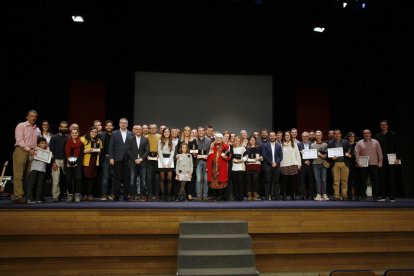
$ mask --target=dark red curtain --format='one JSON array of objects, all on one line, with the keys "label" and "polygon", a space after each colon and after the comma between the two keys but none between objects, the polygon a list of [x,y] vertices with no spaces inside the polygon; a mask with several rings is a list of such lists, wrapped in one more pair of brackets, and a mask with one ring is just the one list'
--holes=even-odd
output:
[{"label": "dark red curtain", "polygon": [[93,126],[93,121],[98,119],[104,121],[105,116],[106,85],[104,81],[71,81],[69,93],[69,109],[68,116],[69,124],[78,123],[80,127],[80,134],[82,135],[86,133],[89,127]]},{"label": "dark red curtain", "polygon": [[297,120],[298,138],[301,139],[301,133],[304,131],[315,130],[313,131],[320,130],[323,132],[325,139],[327,136],[327,132],[330,127],[330,100],[329,93],[326,89],[322,88],[310,87],[302,87],[297,89],[296,96],[296,114]]}]

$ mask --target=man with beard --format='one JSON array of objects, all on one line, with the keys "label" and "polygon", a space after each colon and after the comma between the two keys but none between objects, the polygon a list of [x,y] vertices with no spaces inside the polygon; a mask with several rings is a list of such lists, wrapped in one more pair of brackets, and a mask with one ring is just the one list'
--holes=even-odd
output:
[{"label": "man with beard", "polygon": [[101,154],[101,181],[101,200],[106,201],[109,196],[108,191],[110,175],[111,177],[113,174],[113,167],[109,163],[109,146],[112,133],[114,126],[112,120],[106,120],[104,126],[105,132],[100,133],[99,138],[102,142],[103,147]]},{"label": "man with beard", "polygon": [[53,202],[58,202],[64,195],[66,191],[66,182],[64,181],[60,182],[61,170],[64,174],[65,147],[68,136],[68,123],[65,121],[61,121],[59,124],[59,132],[51,137],[49,148],[53,155],[51,156],[53,157],[51,162],[52,164],[52,198]]},{"label": "man with beard", "polygon": [[262,128],[261,131],[260,136],[261,136],[260,138],[262,139],[257,139],[257,142],[261,147],[268,142],[268,130],[266,128]]}]

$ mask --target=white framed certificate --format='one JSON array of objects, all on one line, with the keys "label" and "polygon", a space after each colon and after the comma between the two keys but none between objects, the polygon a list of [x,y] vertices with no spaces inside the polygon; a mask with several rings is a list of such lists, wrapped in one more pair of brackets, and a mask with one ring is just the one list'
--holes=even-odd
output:
[{"label": "white framed certificate", "polygon": [[207,155],[197,155],[197,159],[207,159]]},{"label": "white framed certificate", "polygon": [[[397,159],[396,154],[394,153],[389,153],[391,154],[387,154],[388,164],[391,165],[396,165],[396,163],[395,163]],[[398,165],[402,163],[400,162],[397,163]]]},{"label": "white framed certificate", "polygon": [[358,160],[359,166],[362,167],[368,167],[369,165],[369,156],[360,156]]},{"label": "white framed certificate", "polygon": [[336,148],[330,148],[326,149],[328,150],[328,158],[337,157],[342,157],[344,156],[343,147],[338,147]]},{"label": "white framed certificate", "polygon": [[92,152],[98,152],[99,153],[100,152],[100,148],[92,148]]},{"label": "white framed certificate", "polygon": [[[162,161],[159,157],[158,162],[158,168],[170,168],[174,168],[174,162],[171,162],[171,163],[170,167],[167,167],[170,160],[169,156],[168,158],[163,158],[163,163]],[[163,165],[164,162],[165,167]]]},{"label": "white framed certificate", "polygon": [[153,161],[157,161],[158,159],[158,157],[152,157],[148,156],[148,160]]},{"label": "white framed certificate", "polygon": [[304,149],[302,152],[302,159],[317,159],[318,157],[317,153],[317,149]]},{"label": "white framed certificate", "polygon": [[198,149],[193,149],[189,151],[191,152],[189,153],[193,154],[197,154],[198,153]]},{"label": "white framed certificate", "polygon": [[34,159],[48,163],[50,163],[51,162],[52,152],[51,152],[47,150],[42,149],[38,147],[36,147],[35,150]]}]

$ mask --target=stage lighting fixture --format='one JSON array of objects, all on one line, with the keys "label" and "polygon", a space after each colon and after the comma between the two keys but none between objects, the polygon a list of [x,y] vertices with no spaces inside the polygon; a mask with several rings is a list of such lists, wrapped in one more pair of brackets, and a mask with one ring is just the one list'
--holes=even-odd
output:
[{"label": "stage lighting fixture", "polygon": [[343,8],[344,8],[348,5],[347,4],[345,1],[343,4]]},{"label": "stage lighting fixture", "polygon": [[365,3],[362,3],[362,9],[365,9],[366,5]]},{"label": "stage lighting fixture", "polygon": [[316,32],[320,32],[320,33],[324,32],[325,28],[321,27],[315,27],[314,30]]},{"label": "stage lighting fixture", "polygon": [[72,16],[72,20],[75,22],[81,23],[85,21],[84,20],[82,16]]}]

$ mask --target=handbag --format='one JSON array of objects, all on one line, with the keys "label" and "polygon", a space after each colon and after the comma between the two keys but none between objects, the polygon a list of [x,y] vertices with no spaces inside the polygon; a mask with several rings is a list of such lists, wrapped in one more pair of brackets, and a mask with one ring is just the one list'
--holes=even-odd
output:
[{"label": "handbag", "polygon": [[323,165],[322,163],[323,167],[327,168],[327,169],[331,167],[331,165],[329,161],[327,160],[323,160]]}]

